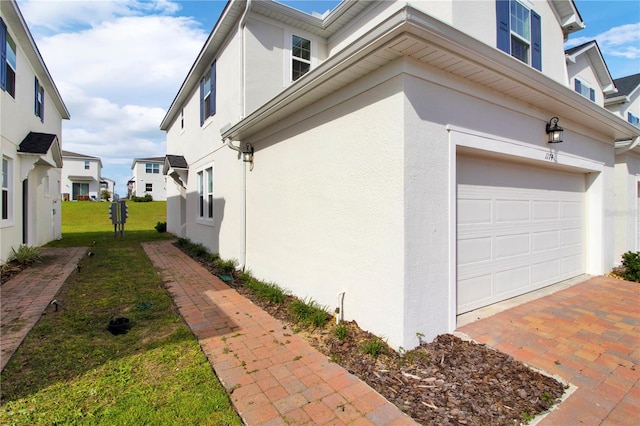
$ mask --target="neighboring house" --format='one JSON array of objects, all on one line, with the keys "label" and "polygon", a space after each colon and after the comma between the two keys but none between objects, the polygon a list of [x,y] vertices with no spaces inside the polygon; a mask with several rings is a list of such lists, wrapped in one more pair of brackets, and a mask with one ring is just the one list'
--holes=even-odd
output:
[{"label": "neighboring house", "polygon": [[41,56],[23,17],[15,1],[0,1],[0,192],[0,262],[6,261],[13,248],[18,248],[21,244],[40,245],[61,237],[61,216],[60,212],[62,159],[61,152],[61,136],[62,120],[70,118],[69,113]]},{"label": "neighboring house", "polygon": [[100,200],[100,188],[102,164],[100,158],[72,152],[68,151],[62,151],[62,155],[64,162],[64,166],[62,170],[62,185],[63,199],[67,201],[96,201]]},{"label": "neighboring house", "polygon": [[134,159],[131,167],[133,171],[133,178],[129,181],[130,189],[129,196],[134,196],[143,197],[147,194],[151,195],[155,201],[166,200],[166,179],[163,172],[165,157],[152,157],[150,158],[138,158]]},{"label": "neighboring house", "polygon": [[602,107],[605,105],[605,97],[617,93],[617,91],[601,52],[596,41],[591,41],[565,51],[568,72],[569,84],[574,90],[593,102]]},{"label": "neighboring house", "polygon": [[[224,258],[237,258],[241,267],[298,295],[311,299],[387,340],[394,347],[410,348],[418,344],[418,333],[426,339],[455,330],[457,315],[584,274],[604,274],[615,264],[614,170],[616,140],[638,140],[640,130],[602,108],[602,93],[595,95],[596,102],[576,92],[574,82],[569,80],[564,45],[567,36],[585,27],[573,1],[513,1],[344,1],[325,16],[309,15],[272,1],[229,1],[160,125],[167,133],[167,230],[203,244]],[[584,69],[577,74],[603,89],[610,87],[600,69]],[[551,130],[560,125],[565,131],[560,138]]]},{"label": "neighboring house", "polygon": [[[616,142],[616,206],[614,214],[617,220],[616,225],[616,243],[615,252],[618,256],[628,251],[640,251],[640,142],[636,139],[623,138]],[[639,119],[640,115],[640,73],[613,80],[619,92],[606,96],[605,107],[636,127],[640,127]]]},{"label": "neighboring house", "polygon": [[109,198],[108,201],[112,201],[115,194],[115,181],[111,179],[105,177],[101,177],[100,184],[100,197],[102,200],[102,191],[106,190],[109,194]]}]

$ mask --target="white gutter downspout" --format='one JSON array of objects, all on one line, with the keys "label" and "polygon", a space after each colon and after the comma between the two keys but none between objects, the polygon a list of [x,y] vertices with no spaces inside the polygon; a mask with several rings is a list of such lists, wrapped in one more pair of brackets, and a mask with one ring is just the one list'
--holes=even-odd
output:
[{"label": "white gutter downspout", "polygon": [[631,150],[640,145],[640,137],[636,137],[632,139],[619,140],[615,141],[615,155],[619,155]]},{"label": "white gutter downspout", "polygon": [[[240,39],[239,45],[240,53],[240,68],[241,72],[239,102],[240,121],[244,118],[245,114],[245,63],[244,59],[245,55],[245,49],[244,28],[246,25],[246,20],[251,7],[251,0],[247,0],[245,10],[238,24],[238,32]],[[241,187],[242,194],[241,211],[242,224],[241,229],[241,253],[238,268],[245,271],[246,263],[246,259],[247,235],[246,231],[247,225],[246,202],[246,185],[247,163],[243,162],[243,167]],[[234,146],[230,138],[223,142],[231,149],[237,151],[242,156],[241,142],[239,141],[239,146]]]},{"label": "white gutter downspout", "polygon": [[245,47],[244,28],[246,24],[247,17],[251,7],[251,0],[247,0],[246,7],[244,12],[239,22],[238,29],[239,34],[240,38],[240,68],[241,72],[240,91],[240,119],[242,120],[245,116],[245,60]]}]

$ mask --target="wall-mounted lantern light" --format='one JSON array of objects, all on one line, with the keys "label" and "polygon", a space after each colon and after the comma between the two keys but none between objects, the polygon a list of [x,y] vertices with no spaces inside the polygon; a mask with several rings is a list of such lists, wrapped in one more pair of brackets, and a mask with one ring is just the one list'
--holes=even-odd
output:
[{"label": "wall-mounted lantern light", "polygon": [[254,149],[252,145],[248,143],[245,145],[245,149],[242,152],[242,158],[243,162],[245,162],[252,163],[253,161]]},{"label": "wall-mounted lantern light", "polygon": [[548,135],[548,143],[559,143],[563,142],[563,128],[557,125],[559,120],[558,117],[552,117],[546,125],[546,132]]}]

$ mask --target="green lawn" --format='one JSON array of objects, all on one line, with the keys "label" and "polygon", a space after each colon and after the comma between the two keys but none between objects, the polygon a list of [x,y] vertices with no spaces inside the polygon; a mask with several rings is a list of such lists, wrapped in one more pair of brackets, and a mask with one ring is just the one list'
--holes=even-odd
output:
[{"label": "green lawn", "polygon": [[[63,239],[49,244],[53,246],[88,246],[95,255],[81,259],[81,271],[72,273],[57,296],[64,304],[57,313],[50,306],[0,375],[1,389],[0,424],[92,424],[125,425],[139,424],[216,425],[225,424],[238,425],[242,423],[194,337],[181,318],[141,247],[139,242],[173,237],[153,229],[157,222],[164,222],[166,202],[136,203],[128,202],[129,214],[123,238],[114,238],[113,228],[108,217],[108,203],[66,202],[62,205]],[[127,316],[133,325],[127,334],[113,336],[105,327],[113,316]]]}]

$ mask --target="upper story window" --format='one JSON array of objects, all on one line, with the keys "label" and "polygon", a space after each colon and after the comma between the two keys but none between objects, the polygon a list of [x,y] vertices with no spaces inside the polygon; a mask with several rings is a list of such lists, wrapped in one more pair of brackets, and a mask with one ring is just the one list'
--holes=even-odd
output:
[{"label": "upper story window", "polygon": [[292,57],[292,81],[295,81],[308,72],[311,67],[311,41],[303,38],[296,35],[292,35],[292,51],[291,49]]},{"label": "upper story window", "polygon": [[90,168],[90,162],[89,160],[85,160],[84,163],[84,168],[85,170],[89,170]]},{"label": "upper story window", "polygon": [[17,66],[16,51],[16,44],[8,33],[6,25],[0,17],[0,88],[8,93],[15,98],[15,79]]},{"label": "upper story window", "polygon": [[636,126],[639,126],[640,128],[640,118],[637,116],[636,116],[630,112],[627,112],[627,116],[628,122]]},{"label": "upper story window", "polygon": [[214,61],[209,70],[201,80],[200,83],[200,124],[202,126],[208,117],[215,115],[216,111],[216,62]]},{"label": "upper story window", "polygon": [[496,0],[497,27],[497,47],[501,50],[541,71],[542,58],[541,53],[541,18],[535,11],[531,10],[517,0]]},{"label": "upper story window", "polygon": [[595,102],[596,99],[595,94],[595,90],[588,85],[582,81],[576,78],[574,83],[575,87],[575,91],[579,93],[586,98],[591,100],[591,101]]},{"label": "upper story window", "polygon": [[157,163],[145,163],[145,172],[149,174],[159,174],[160,172],[160,165]]},{"label": "upper story window", "polygon": [[44,120],[44,89],[39,83],[39,82],[36,76],[35,81],[35,88],[34,111],[35,115],[39,117],[42,123]]}]

